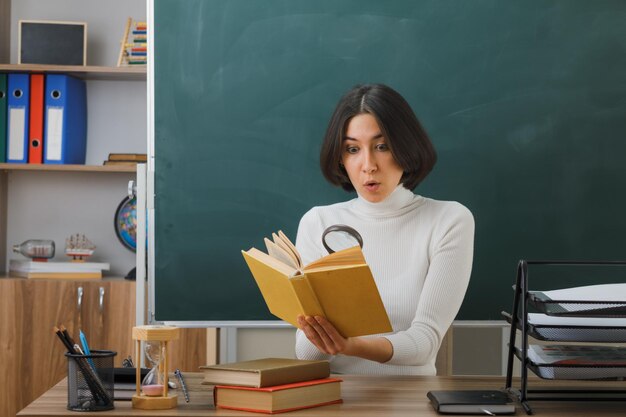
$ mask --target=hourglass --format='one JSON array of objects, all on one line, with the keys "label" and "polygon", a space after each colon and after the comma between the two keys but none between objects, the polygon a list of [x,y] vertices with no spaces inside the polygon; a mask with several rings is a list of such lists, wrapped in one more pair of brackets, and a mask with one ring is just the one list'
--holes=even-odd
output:
[{"label": "hourglass", "polygon": [[167,350],[168,342],[179,338],[179,328],[171,326],[149,326],[135,326],[132,331],[132,336],[136,343],[136,358],[141,359],[141,342],[144,341],[144,357],[151,367],[150,372],[141,381],[139,365],[137,369],[136,378],[137,390],[132,399],[133,408],[152,410],[173,408],[177,406],[177,396],[168,393],[168,363]]}]

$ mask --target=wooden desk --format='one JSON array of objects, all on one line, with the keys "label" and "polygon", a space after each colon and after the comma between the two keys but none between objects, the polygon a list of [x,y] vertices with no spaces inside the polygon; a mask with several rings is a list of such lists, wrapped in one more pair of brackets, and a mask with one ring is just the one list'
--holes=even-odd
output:
[{"label": "wooden desk", "polygon": [[[438,416],[430,404],[425,394],[430,390],[463,389],[496,389],[504,386],[504,377],[389,377],[349,376],[343,375],[342,394],[344,403],[283,414],[287,416],[309,416],[328,417],[332,416],[351,417],[405,417]],[[17,414],[20,417],[66,416],[70,417],[91,416],[107,417],[118,416],[132,417],[137,416],[244,416],[263,416],[261,414],[215,409],[212,402],[211,386],[200,385],[201,374],[186,373],[185,377],[189,389],[191,402],[185,403],[182,394],[178,393],[179,407],[171,410],[149,411],[132,409],[130,401],[116,401],[114,410],[102,412],[76,412],[67,410],[67,384],[66,378]],[[621,416],[626,408],[626,402],[572,402],[536,401],[531,403],[536,416],[560,417]],[[554,386],[555,381],[537,381],[536,385]],[[523,410],[518,406],[517,416],[525,416]],[[617,383],[618,387],[623,387],[623,383]]]}]

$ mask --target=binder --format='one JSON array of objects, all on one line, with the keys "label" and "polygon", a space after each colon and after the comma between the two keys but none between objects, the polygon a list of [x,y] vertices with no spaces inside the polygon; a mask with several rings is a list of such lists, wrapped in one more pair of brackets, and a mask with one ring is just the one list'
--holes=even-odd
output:
[{"label": "binder", "polygon": [[7,132],[7,100],[8,102],[7,93],[7,73],[0,73],[0,163],[6,162]]},{"label": "binder", "polygon": [[7,162],[12,163],[27,163],[28,153],[28,135],[29,113],[29,74],[10,73],[8,76],[8,93],[7,112]]},{"label": "binder", "polygon": [[29,127],[29,140],[28,163],[33,164],[39,164],[43,163],[43,144],[44,98],[44,74],[31,74],[30,85],[30,107],[29,112],[30,116]]},{"label": "binder", "polygon": [[45,92],[44,141],[45,145],[44,152],[44,164],[84,164],[86,155],[87,114],[86,87],[84,81],[67,75],[55,74],[47,74],[45,81]]}]

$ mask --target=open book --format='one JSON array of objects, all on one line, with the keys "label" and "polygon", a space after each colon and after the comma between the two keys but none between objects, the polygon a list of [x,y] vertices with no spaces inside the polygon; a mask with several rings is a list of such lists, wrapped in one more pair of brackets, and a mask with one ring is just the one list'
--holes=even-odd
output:
[{"label": "open book", "polygon": [[280,231],[272,236],[272,240],[265,238],[268,254],[254,248],[242,253],[253,275],[271,313],[296,327],[299,314],[313,316],[317,315],[326,317],[344,337],[348,337],[391,332],[392,328],[369,267],[359,246],[342,250],[323,257],[307,265],[303,265],[301,258],[292,242]]}]

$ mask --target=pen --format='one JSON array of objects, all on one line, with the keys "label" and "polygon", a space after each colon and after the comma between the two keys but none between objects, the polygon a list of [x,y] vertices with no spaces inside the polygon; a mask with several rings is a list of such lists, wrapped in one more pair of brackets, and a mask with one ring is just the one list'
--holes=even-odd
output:
[{"label": "pen", "polygon": [[182,391],[186,402],[189,402],[189,396],[187,388],[181,372],[179,369],[176,369],[174,373],[178,379],[181,385]]},{"label": "pen", "polygon": [[[87,340],[82,330],[79,330],[79,338],[82,345],[83,349],[85,355],[91,355],[91,353],[88,345]],[[95,370],[96,368],[92,358],[87,358],[93,369]]]}]

